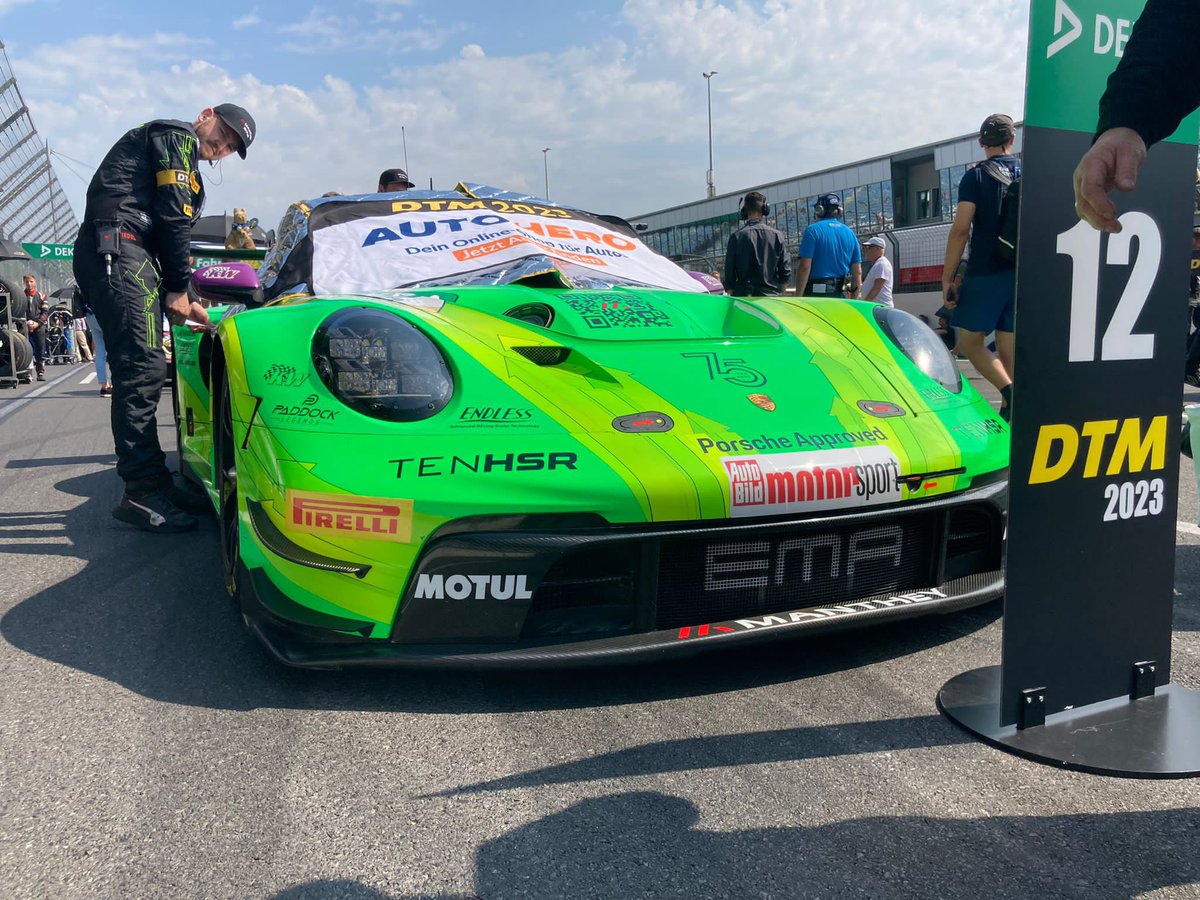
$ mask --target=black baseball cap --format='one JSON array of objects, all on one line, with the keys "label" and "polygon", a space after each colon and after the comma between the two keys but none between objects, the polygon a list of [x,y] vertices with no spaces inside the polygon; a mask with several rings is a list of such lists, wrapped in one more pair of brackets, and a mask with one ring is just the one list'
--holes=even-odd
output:
[{"label": "black baseball cap", "polygon": [[819,196],[816,201],[816,206],[826,211],[841,209],[841,200],[839,195],[835,193],[828,193]]},{"label": "black baseball cap", "polygon": [[405,170],[398,168],[390,168],[384,170],[380,175],[378,185],[380,189],[391,183],[402,183],[407,184],[410,188],[415,185],[409,178]]},{"label": "black baseball cap", "polygon": [[241,143],[238,153],[241,158],[245,160],[247,149],[254,139],[256,132],[256,126],[254,120],[244,108],[230,103],[223,103],[213,108],[214,113],[237,135]]},{"label": "black baseball cap", "polygon": [[1003,146],[1009,143],[1015,136],[1015,122],[1010,116],[1003,114],[992,114],[987,117],[980,126],[979,139],[984,146]]}]

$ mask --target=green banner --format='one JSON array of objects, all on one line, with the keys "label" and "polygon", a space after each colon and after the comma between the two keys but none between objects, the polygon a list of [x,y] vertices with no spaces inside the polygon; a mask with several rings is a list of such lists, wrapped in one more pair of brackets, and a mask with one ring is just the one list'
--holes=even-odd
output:
[{"label": "green banner", "polygon": [[[1105,88],[1107,78],[1122,56],[1134,22],[1140,14],[1146,0],[1034,0],[1031,13],[1025,124],[1092,133],[1096,128],[1098,101]],[[1197,141],[1197,118],[1193,116],[1185,120],[1167,140],[1195,145]]]},{"label": "green banner", "polygon": [[73,256],[74,244],[37,243],[22,243],[23,248],[35,260],[71,260]]}]

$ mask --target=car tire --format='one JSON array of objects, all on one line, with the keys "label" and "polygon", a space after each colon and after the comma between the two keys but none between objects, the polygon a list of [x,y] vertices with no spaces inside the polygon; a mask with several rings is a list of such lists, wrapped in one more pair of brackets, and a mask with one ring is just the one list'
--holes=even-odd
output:
[{"label": "car tire", "polygon": [[219,399],[216,410],[217,421],[214,430],[213,454],[214,458],[214,485],[216,489],[218,505],[217,512],[224,580],[227,592],[234,601],[240,603],[244,569],[241,562],[240,547],[240,517],[236,467],[235,438],[233,428],[232,402],[228,379],[223,379],[220,386]]}]

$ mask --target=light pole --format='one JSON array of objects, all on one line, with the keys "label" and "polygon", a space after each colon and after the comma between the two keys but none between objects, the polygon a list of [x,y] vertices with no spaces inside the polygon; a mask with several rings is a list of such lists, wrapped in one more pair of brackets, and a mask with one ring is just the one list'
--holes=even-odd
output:
[{"label": "light pole", "polygon": [[709,166],[707,172],[707,197],[711,199],[716,193],[714,176],[713,157],[712,124],[711,93],[711,77],[719,73],[715,70],[701,73],[706,81],[708,105],[708,134]]},{"label": "light pole", "polygon": [[548,185],[548,153],[551,148],[547,147],[542,150],[543,154],[544,168],[544,191],[545,195],[544,199],[548,201],[550,200]]}]

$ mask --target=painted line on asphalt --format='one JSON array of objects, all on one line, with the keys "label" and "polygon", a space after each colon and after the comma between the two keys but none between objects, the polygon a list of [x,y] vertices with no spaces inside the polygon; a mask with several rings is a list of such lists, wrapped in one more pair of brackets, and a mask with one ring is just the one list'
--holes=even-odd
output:
[{"label": "painted line on asphalt", "polygon": [[1177,532],[1184,533],[1196,536],[1200,536],[1200,526],[1182,521],[1176,521]]},{"label": "painted line on asphalt", "polygon": [[25,396],[0,410],[0,420],[20,409],[32,400],[48,391],[60,383],[76,375],[76,371],[68,371],[63,374],[37,388]]},{"label": "painted line on asphalt", "polygon": [[94,371],[79,382],[82,386],[83,385],[91,383],[96,380],[98,374]]}]

